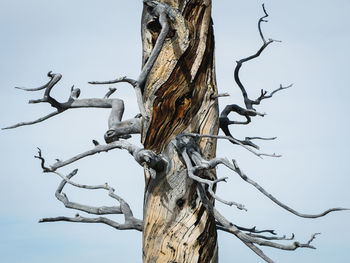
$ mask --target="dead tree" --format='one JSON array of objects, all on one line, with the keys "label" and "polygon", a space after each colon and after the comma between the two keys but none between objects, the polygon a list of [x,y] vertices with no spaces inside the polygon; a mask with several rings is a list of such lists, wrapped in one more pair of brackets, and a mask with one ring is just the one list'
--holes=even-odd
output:
[{"label": "dead tree", "polygon": [[[111,97],[115,90],[111,87],[103,98],[79,99],[80,90],[72,87],[67,101],[61,103],[49,94],[63,76],[57,73],[48,72],[49,82],[38,88],[18,88],[27,91],[45,91],[42,98],[29,101],[29,103],[49,103],[56,111],[33,121],[19,123],[3,129],[10,129],[39,123],[73,108],[111,108],[108,124],[109,128],[104,135],[106,144],[101,144],[94,140],[92,149],[64,161],[60,160],[51,165],[47,165],[40,149],[35,157],[40,160],[43,172],[56,174],[63,179],[54,195],[65,207],[98,216],[92,217],[77,214],[74,218],[62,216],[41,219],[40,222],[53,222],[62,221],[106,224],[119,230],[131,229],[143,232],[143,262],[218,262],[217,230],[229,232],[239,239],[259,256],[267,262],[274,262],[263,253],[259,246],[267,246],[285,250],[294,250],[298,248],[314,248],[311,243],[318,233],[312,234],[310,239],[303,243],[294,241],[289,244],[278,243],[282,240],[293,240],[295,237],[277,236],[274,230],[238,226],[227,219],[215,208],[215,201],[244,210],[244,205],[231,201],[227,201],[215,194],[218,184],[227,180],[216,176],[215,168],[219,165],[225,166],[244,181],[250,184],[276,204],[299,217],[310,218],[322,217],[331,212],[345,210],[345,208],[332,208],[318,214],[303,214],[291,208],[277,199],[256,182],[249,178],[240,168],[236,160],[217,157],[216,146],[218,139],[227,140],[235,146],[244,148],[258,157],[279,157],[279,155],[260,152],[256,140],[272,140],[276,138],[247,137],[242,140],[233,137],[229,127],[233,125],[247,125],[256,117],[262,117],[266,114],[254,109],[266,99],[270,98],[278,92],[293,85],[283,86],[269,93],[262,89],[259,98],[252,99],[240,78],[240,69],[246,63],[259,57],[262,52],[276,40],[265,38],[262,29],[262,23],[267,21],[268,15],[263,5],[263,15],[258,22],[258,28],[262,43],[257,52],[238,61],[234,71],[234,79],[242,94],[244,101],[244,105],[233,104],[225,106],[219,115],[218,99],[228,94],[218,94],[215,76],[214,51],[214,37],[211,16],[212,1],[206,0],[190,0],[161,1],[143,0],[144,7],[141,26],[143,49],[143,66],[138,78],[118,77],[109,81],[90,81],[94,86],[127,82],[135,91],[140,114],[131,119],[123,120],[124,106],[123,100]],[[92,186],[75,183],[71,178],[78,173],[77,169],[66,175],[57,170],[85,157],[115,149],[126,149],[144,169],[145,184],[143,220],[135,218],[129,205],[125,200],[116,194],[111,185],[105,184]],[[102,189],[118,202],[117,206],[96,207],[70,201],[68,196],[62,192],[66,184],[89,190]],[[139,147],[128,142],[132,134],[140,134],[143,147]],[[110,214],[124,214],[124,223],[117,222],[108,218]],[[231,113],[241,116],[239,120],[228,118]],[[218,135],[220,128],[226,136]]]}]

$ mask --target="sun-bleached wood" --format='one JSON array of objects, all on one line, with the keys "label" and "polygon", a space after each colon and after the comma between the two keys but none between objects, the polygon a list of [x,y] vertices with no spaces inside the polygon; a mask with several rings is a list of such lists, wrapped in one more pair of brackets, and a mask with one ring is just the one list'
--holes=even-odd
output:
[{"label": "sun-bleached wood", "polygon": [[[142,69],[137,79],[122,77],[107,81],[91,81],[90,84],[98,85],[113,84],[123,82],[129,83],[135,90],[140,114],[128,120],[122,120],[124,109],[124,100],[110,97],[117,91],[111,86],[103,98],[79,99],[80,89],[72,87],[67,102],[59,102],[49,94],[62,77],[59,73],[48,72],[49,82],[37,88],[17,88],[28,92],[44,91],[43,98],[29,101],[31,104],[48,103],[57,110],[34,121],[17,123],[4,129],[11,129],[44,121],[69,109],[80,108],[110,108],[111,112],[108,121],[108,129],[104,136],[106,145],[93,140],[94,148],[63,161],[57,159],[53,165],[47,165],[40,149],[35,157],[40,160],[42,172],[57,174],[62,180],[55,193],[56,198],[67,208],[99,217],[88,217],[78,214],[74,217],[63,216],[43,218],[39,222],[56,222],[60,221],[104,224],[119,230],[135,230],[143,232],[143,262],[148,263],[176,262],[191,263],[218,263],[217,229],[235,236],[262,259],[267,262],[274,262],[257,246],[266,246],[283,250],[294,250],[298,248],[316,248],[310,244],[319,233],[312,234],[310,239],[304,243],[296,241],[290,244],[278,243],[282,241],[294,240],[294,233],[290,237],[277,235],[273,229],[259,230],[255,227],[246,227],[238,226],[226,219],[215,207],[215,200],[242,210],[247,210],[243,204],[226,200],[215,192],[218,185],[227,181],[229,177],[217,178],[215,169],[219,165],[223,165],[239,176],[245,182],[251,185],[277,205],[299,217],[310,218],[319,218],[336,211],[349,210],[345,208],[332,208],[317,214],[306,214],[298,212],[280,201],[242,171],[235,160],[230,161],[226,158],[216,157],[216,144],[218,139],[228,140],[235,146],[242,147],[259,157],[280,157],[280,155],[262,153],[255,140],[273,140],[277,138],[250,137],[240,140],[233,137],[229,129],[230,125],[247,125],[257,116],[263,117],[267,114],[254,109],[264,100],[272,97],[275,93],[293,86],[282,86],[269,93],[262,89],[259,97],[254,100],[249,97],[248,90],[241,81],[239,74],[243,64],[257,58],[271,43],[280,41],[265,38],[261,25],[267,21],[268,14],[263,4],[263,15],[258,22],[258,30],[263,43],[256,53],[238,61],[234,71],[234,79],[243,96],[244,106],[233,104],[225,105],[219,117],[218,98],[229,95],[225,93],[218,94],[215,77],[214,38],[211,15],[212,0],[143,0],[144,7],[141,24],[143,51]],[[124,199],[116,194],[114,189],[106,183],[99,185],[88,185],[77,183],[70,179],[79,172],[77,168],[66,176],[59,169],[93,155],[115,149],[126,150],[144,170],[145,183],[143,220],[135,218],[129,205]],[[71,201],[63,191],[66,184],[88,190],[102,189],[108,192],[108,196],[117,201],[119,205],[98,207]],[[131,134],[141,134],[142,148],[127,141]],[[106,217],[112,214],[124,215],[124,222],[120,223]],[[235,121],[228,118],[230,113],[236,113],[246,119]],[[220,127],[226,136],[217,135]]]},{"label": "sun-bleached wood", "polygon": [[[197,194],[195,181],[188,177],[187,170],[172,141],[176,135],[185,132],[192,132],[202,134],[218,134],[218,109],[214,62],[214,42],[211,15],[211,1],[198,1],[176,0],[174,1],[158,1],[166,7],[170,30],[152,70],[148,76],[143,95],[146,111],[150,119],[143,122],[142,139],[145,148],[164,155],[170,161],[166,173],[157,173],[154,178],[145,170],[146,183],[144,207],[143,255],[143,262],[217,262],[217,237],[214,217],[206,210]],[[160,33],[162,26],[150,11],[147,2],[144,6],[142,21],[143,62],[147,63],[154,48],[154,44]],[[207,137],[199,147],[205,159],[215,157],[216,141]],[[204,171],[201,177],[215,179],[215,171]]]}]

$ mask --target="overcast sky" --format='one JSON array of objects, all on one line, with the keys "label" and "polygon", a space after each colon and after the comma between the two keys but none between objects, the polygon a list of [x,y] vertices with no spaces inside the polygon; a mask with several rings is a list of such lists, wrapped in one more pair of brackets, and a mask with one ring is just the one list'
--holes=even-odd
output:
[{"label": "overcast sky", "polygon": [[[248,127],[233,127],[232,132],[236,137],[255,136],[278,137],[277,141],[260,143],[264,152],[283,154],[282,158],[260,160],[246,151],[225,142],[218,145],[218,156],[236,159],[243,170],[281,200],[301,212],[318,213],[330,207],[350,207],[349,145],[350,124],[348,110],[349,90],[350,2],[346,0],[326,1],[267,0],[265,4],[270,16],[269,23],[262,25],[266,37],[283,41],[269,46],[262,56],[242,68],[241,78],[252,97],[258,96],[261,88],[271,90],[294,82],[293,88],[279,93],[272,99],[264,101],[258,110],[267,113],[267,117],[255,119]],[[64,76],[52,93],[58,100],[65,101],[73,84],[82,90],[81,98],[103,97],[108,87],[87,85],[89,80],[106,80],[125,75],[136,78],[140,71],[141,57],[140,22],[142,7],[141,1],[104,0],[100,1],[16,0],[0,0],[0,47],[1,127],[21,121],[32,120],[52,111],[48,105],[28,105],[26,101],[42,97],[42,92],[30,93],[13,89],[14,86],[37,87],[47,82],[47,71],[60,73]],[[0,261],[17,263],[66,262],[141,262],[141,233],[117,231],[107,226],[66,223],[37,224],[39,218],[62,215],[74,216],[75,212],[64,208],[53,196],[60,179],[50,174],[42,174],[38,160],[32,158],[40,146],[48,162],[53,163],[55,158],[65,159],[92,148],[92,138],[103,142],[103,135],[107,128],[108,110],[72,110],[40,124],[1,132],[0,141],[2,148],[0,187],[1,212],[0,217]],[[335,213],[316,220],[300,219],[276,206],[254,189],[223,168],[218,168],[218,175],[230,177],[229,183],[219,186],[218,193],[222,198],[246,204],[248,212],[217,205],[231,221],[242,226],[275,229],[280,235],[295,233],[298,240],[307,241],[313,232],[322,232],[314,242],[317,250],[302,249],[292,252],[263,248],[266,253],[277,262],[313,262],[317,263],[350,262],[349,212]],[[231,97],[220,99],[220,109],[230,103],[242,103],[241,95],[233,80],[233,71],[236,60],[253,54],[261,45],[257,29],[257,20],[262,14],[261,1],[220,0],[213,3],[213,16],[216,39],[217,82],[220,92],[229,92]],[[61,171],[67,173],[79,167],[77,182],[96,184],[107,182],[130,203],[136,215],[141,219],[144,183],[142,170],[126,152],[116,151],[79,161]],[[262,261],[233,236],[219,233],[219,255],[221,263],[232,262],[247,263]],[[104,192],[91,193],[67,187],[66,192],[71,200],[98,205],[113,205]],[[118,90],[114,96],[124,99],[126,106],[126,119],[138,113],[134,92],[129,86],[117,85]],[[133,142],[138,143],[139,137],[135,136]]]}]

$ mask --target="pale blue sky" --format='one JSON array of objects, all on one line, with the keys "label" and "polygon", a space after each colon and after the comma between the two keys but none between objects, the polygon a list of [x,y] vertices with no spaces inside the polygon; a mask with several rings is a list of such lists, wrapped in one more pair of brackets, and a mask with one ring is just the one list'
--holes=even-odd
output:
[{"label": "pale blue sky", "polygon": [[[263,151],[281,153],[283,158],[260,160],[243,150],[226,143],[219,143],[218,156],[236,159],[243,170],[281,200],[302,212],[316,213],[330,207],[350,206],[349,176],[350,132],[348,109],[349,92],[350,30],[350,2],[346,0],[326,1],[266,0],[265,4],[271,21],[263,26],[266,37],[284,41],[270,46],[260,58],[242,67],[242,80],[251,94],[259,95],[260,88],[271,90],[282,84],[296,83],[292,89],[279,93],[272,99],[263,103],[258,110],[269,114],[246,127],[235,127],[232,131],[236,137],[253,136],[278,136],[278,141],[261,143]],[[105,80],[124,75],[136,77],[139,72],[141,59],[140,23],[141,1],[105,0],[101,1],[13,0],[0,0],[0,47],[1,127],[20,121],[31,120],[51,111],[48,105],[28,105],[27,100],[41,97],[41,93],[26,93],[12,88],[16,86],[35,87],[47,82],[46,73],[50,70],[63,74],[63,78],[53,91],[58,100],[66,100],[72,84],[82,89],[81,97],[103,97],[108,87],[93,87],[86,83],[91,80]],[[109,111],[99,110],[72,110],[42,124],[1,132],[0,141],[2,148],[0,187],[1,212],[0,217],[0,261],[17,263],[66,262],[141,262],[141,233],[116,231],[106,226],[65,223],[37,224],[41,217],[63,215],[72,216],[75,212],[64,208],[53,196],[59,180],[50,174],[42,174],[38,161],[32,158],[38,145],[50,163],[56,158],[65,159],[92,147],[91,139],[102,141],[106,130]],[[219,205],[229,219],[238,224],[263,228],[274,228],[281,234],[295,233],[298,240],[305,242],[313,232],[323,232],[314,242],[317,250],[300,249],[294,253],[263,248],[276,262],[306,262],[311,263],[350,262],[349,212],[337,213],[315,220],[300,219],[277,207],[258,192],[229,173],[226,169],[219,168],[218,175],[231,177],[229,183],[219,186],[218,192],[224,198],[246,204],[249,211],[245,213]],[[261,46],[256,24],[261,14],[261,1],[220,0],[213,3],[213,16],[216,38],[217,80],[220,92],[229,92],[232,96],[220,100],[220,108],[229,103],[242,103],[241,96],[233,81],[234,61],[251,54]],[[79,167],[78,182],[97,184],[108,182],[132,205],[137,216],[142,216],[143,180],[142,170],[125,152],[115,151],[80,161],[62,171],[68,172]],[[258,257],[233,236],[219,233],[220,263],[233,262],[245,263],[261,262]],[[72,200],[94,204],[113,204],[104,193],[87,193],[69,188],[65,191]],[[119,85],[116,95],[126,101],[126,118],[137,114],[136,100],[133,91],[129,86]]]}]

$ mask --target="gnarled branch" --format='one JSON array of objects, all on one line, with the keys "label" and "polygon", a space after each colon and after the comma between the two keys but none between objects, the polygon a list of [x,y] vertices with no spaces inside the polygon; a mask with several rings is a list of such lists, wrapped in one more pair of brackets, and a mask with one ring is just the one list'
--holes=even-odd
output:
[{"label": "gnarled branch", "polygon": [[63,75],[50,72],[48,74],[50,81],[44,85],[38,88],[26,89],[28,88],[17,88],[26,91],[39,91],[45,89],[44,95],[41,99],[31,100],[28,102],[32,104],[39,103],[49,103],[52,107],[56,108],[56,111],[49,114],[36,120],[28,122],[22,122],[2,129],[10,129],[20,127],[22,126],[35,124],[46,120],[63,112],[69,109],[80,108],[112,108],[108,123],[109,129],[105,135],[105,139],[108,143],[119,139],[120,138],[129,138],[131,134],[136,134],[141,132],[141,120],[138,118],[134,118],[122,121],[122,117],[124,112],[124,102],[120,99],[110,99],[109,97],[115,92],[116,88],[111,88],[103,98],[78,99],[80,94],[80,89],[73,88],[72,86],[70,96],[66,102],[59,102],[50,95],[52,89],[59,81]]},{"label": "gnarled branch", "polygon": [[[302,247],[315,249],[311,244],[315,237],[319,233],[313,234],[308,242],[304,243],[296,242],[291,243],[293,244],[285,245],[270,241],[268,237],[260,237],[256,235],[246,234],[244,233],[228,220],[217,211],[209,201],[201,184],[197,184],[198,194],[199,195],[203,203],[206,207],[212,214],[222,227],[220,229],[235,235],[239,239],[246,245],[251,249],[260,257],[266,261],[266,262],[273,263],[274,261],[264,254],[264,252],[255,245],[266,246],[275,248],[283,250],[294,250]],[[283,237],[277,238],[275,236],[274,240],[289,240]],[[272,240],[274,238],[269,238]],[[291,237],[294,238],[294,235]]]},{"label": "gnarled branch", "polygon": [[156,1],[145,1],[143,2],[152,8],[151,13],[158,17],[159,22],[161,26],[161,31],[157,39],[154,47],[151,54],[142,69],[140,74],[136,80],[131,79],[126,77],[118,78],[114,80],[106,81],[90,81],[89,84],[109,84],[122,82],[126,82],[131,84],[135,89],[138,104],[141,114],[144,118],[148,118],[146,115],[146,109],[145,111],[142,95],[144,87],[146,80],[154,65],[163,47],[164,43],[169,31],[169,27],[168,16],[171,11],[171,7],[163,3]]},{"label": "gnarled branch", "polygon": [[[59,185],[57,189],[55,194],[56,198],[64,204],[66,208],[78,210],[91,214],[99,215],[114,214],[123,214],[125,223],[121,224],[116,222],[110,219],[104,217],[92,218],[81,217],[78,213],[75,218],[64,217],[44,218],[39,221],[40,223],[45,222],[67,221],[72,222],[95,223],[103,223],[111,226],[119,230],[134,229],[142,232],[142,221],[134,217],[131,209],[128,203],[122,198],[114,193],[116,191],[107,184],[94,186],[78,184],[70,180],[72,177],[77,174],[77,168],[68,175],[69,176],[64,176],[58,172],[52,171],[45,171],[54,173],[59,176],[63,179]],[[66,194],[62,193],[63,189],[67,183],[78,188],[81,188],[91,190],[102,189],[108,191],[108,195],[119,202],[120,206],[105,206],[97,207],[86,205],[81,204],[74,202],[70,202]],[[41,152],[39,155],[44,163],[44,160],[41,156]],[[43,162],[41,166],[44,166]]]},{"label": "gnarled branch", "polygon": [[53,172],[62,167],[66,166],[83,158],[99,153],[103,152],[107,152],[113,149],[123,149],[128,151],[140,165],[146,164],[149,167],[157,171],[161,171],[165,169],[168,163],[168,161],[161,155],[156,155],[153,151],[144,149],[136,146],[126,141],[116,141],[106,145],[101,145],[97,143],[94,148],[83,153],[77,155],[64,161],[58,160],[52,165],[48,167],[45,166],[45,160],[42,156],[41,151],[38,147],[39,152],[38,156],[34,156],[41,160],[41,165],[44,172]]},{"label": "gnarled branch", "polygon": [[[216,158],[208,162],[202,158],[196,145],[191,138],[189,140],[182,136],[176,138],[175,146],[181,155],[187,168],[188,176],[193,180],[201,184],[208,186],[208,191],[211,196],[218,201],[230,206],[235,205],[238,209],[247,211],[244,205],[231,201],[227,201],[221,198],[215,194],[214,187],[217,183],[222,182],[226,182],[227,177],[213,180],[202,178],[198,176],[198,172],[202,170],[206,170],[215,168],[218,164],[222,163],[222,160]],[[195,166],[191,165],[195,162]]]},{"label": "gnarled branch", "polygon": [[[259,105],[263,99],[271,98],[276,92],[291,87],[292,85],[285,87],[281,86],[277,89],[267,95],[267,91],[261,90],[261,95],[255,100],[250,99],[247,91],[240,79],[239,75],[241,67],[244,63],[254,59],[260,56],[267,46],[274,42],[280,42],[272,39],[266,40],[262,31],[261,26],[262,22],[267,22],[266,18],[268,17],[268,14],[263,3],[262,7],[264,14],[258,21],[258,27],[259,33],[263,43],[259,50],[254,54],[252,55],[237,61],[237,64],[234,71],[234,78],[236,83],[240,89],[244,100],[245,108],[242,107],[236,104],[227,105],[221,113],[219,119],[220,127],[226,136],[233,137],[229,129],[229,125],[235,124],[242,125],[246,125],[250,123],[252,117],[259,116],[263,117],[267,113],[261,113],[257,111],[253,108],[253,105]],[[234,112],[241,116],[245,117],[246,121],[234,121],[230,120],[228,116],[231,112]],[[249,140],[243,143],[256,148],[258,147]]]}]

